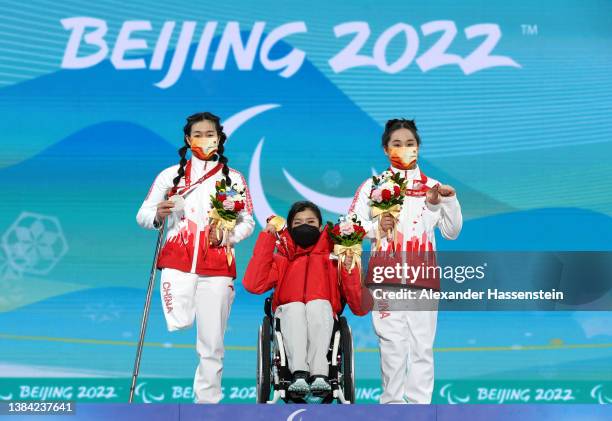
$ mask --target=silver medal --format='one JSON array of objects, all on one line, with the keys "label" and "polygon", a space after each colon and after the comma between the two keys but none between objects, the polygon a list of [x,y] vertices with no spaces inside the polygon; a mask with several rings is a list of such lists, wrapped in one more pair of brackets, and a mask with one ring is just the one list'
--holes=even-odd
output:
[{"label": "silver medal", "polygon": [[185,206],[185,200],[182,196],[176,195],[175,195],[168,199],[174,203],[174,207],[172,209],[173,212],[179,212],[184,210]]}]

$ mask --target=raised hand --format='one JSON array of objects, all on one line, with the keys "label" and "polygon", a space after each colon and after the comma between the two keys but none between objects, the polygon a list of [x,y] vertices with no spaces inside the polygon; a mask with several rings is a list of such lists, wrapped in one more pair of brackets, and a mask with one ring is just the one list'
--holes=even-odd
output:
[{"label": "raised hand", "polygon": [[426,198],[427,202],[433,205],[436,205],[440,203],[440,197],[451,197],[456,194],[455,189],[449,185],[442,185],[440,184],[435,186],[428,190],[426,194]]}]

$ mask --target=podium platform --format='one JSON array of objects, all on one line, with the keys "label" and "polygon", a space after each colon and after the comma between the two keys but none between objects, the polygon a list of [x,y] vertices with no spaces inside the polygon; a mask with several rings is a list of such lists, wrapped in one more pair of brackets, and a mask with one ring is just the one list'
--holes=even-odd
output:
[{"label": "podium platform", "polygon": [[[285,420],[289,421],[328,420],[392,420],[431,421],[464,420],[476,421],[503,420],[540,421],[544,419],[565,420],[612,420],[612,405],[555,405],[524,405],[520,404],[504,405],[230,405],[226,404],[212,405],[184,404],[83,404],[75,403],[72,415],[44,415],[44,420],[104,420],[121,421],[125,420],[170,421],[188,420],[225,421],[266,421]],[[18,420],[36,420],[41,419],[42,414],[20,415]],[[0,412],[2,419],[6,416],[8,403],[4,402]]]}]

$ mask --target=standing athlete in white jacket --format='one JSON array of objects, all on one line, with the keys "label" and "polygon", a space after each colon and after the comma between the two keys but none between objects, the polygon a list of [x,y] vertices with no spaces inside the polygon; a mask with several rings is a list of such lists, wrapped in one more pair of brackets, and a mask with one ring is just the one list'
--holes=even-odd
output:
[{"label": "standing athlete in white jacket", "polygon": [[[231,246],[249,236],[254,228],[251,199],[243,175],[227,166],[227,159],[223,154],[226,137],[218,117],[206,112],[188,116],[184,131],[184,146],[179,149],[180,164],[166,169],[157,176],[137,215],[137,222],[144,228],[159,229],[166,218],[167,230],[166,241],[157,261],[158,268],[162,269],[160,287],[162,306],[169,331],[190,328],[195,320],[197,325],[197,351],[200,361],[195,373],[194,384],[195,399],[197,403],[217,403],[222,399],[221,384],[224,350],[224,335],[235,293],[233,282],[236,277],[236,264],[234,258],[228,259],[227,253],[233,253]],[[238,190],[244,190],[246,196],[234,228],[227,238],[223,238],[222,231],[210,228],[209,212],[212,208],[211,195],[216,195],[215,183],[223,179],[230,185],[236,184]],[[190,160],[185,159],[189,149],[193,153]]]},{"label": "standing athlete in white jacket", "polygon": [[[421,141],[413,120],[400,119],[387,121],[382,138],[382,146],[391,163],[388,171],[398,173],[407,180],[407,191],[397,219],[387,213],[372,219],[370,200],[373,179],[366,180],[358,189],[350,209],[359,216],[369,238],[374,239],[378,230],[383,233],[396,229],[395,244],[383,234],[378,251],[415,252],[435,252],[435,227],[439,228],[443,237],[452,240],[457,238],[462,227],[461,209],[454,189],[424,175],[416,163]],[[383,389],[380,399],[380,403],[431,403],[434,379],[433,346],[436,331],[437,311],[412,310],[408,311],[372,311],[373,325],[379,341]]]}]

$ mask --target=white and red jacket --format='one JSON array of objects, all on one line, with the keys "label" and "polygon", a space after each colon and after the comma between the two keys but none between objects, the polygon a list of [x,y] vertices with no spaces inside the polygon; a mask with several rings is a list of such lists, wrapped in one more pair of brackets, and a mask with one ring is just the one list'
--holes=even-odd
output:
[{"label": "white and red jacket", "polygon": [[[184,210],[174,212],[167,217],[167,230],[166,241],[161,251],[157,263],[159,269],[172,268],[185,272],[208,276],[225,276],[236,277],[236,264],[234,259],[228,264],[225,245],[228,240],[232,246],[252,234],[255,224],[252,215],[252,203],[245,179],[241,173],[230,168],[229,174],[232,184],[236,183],[240,189],[244,188],[246,197],[244,209],[239,213],[236,225],[228,238],[224,238],[220,246],[214,247],[208,245],[206,239],[209,222],[209,212],[212,207],[210,196],[216,194],[215,183],[225,178],[222,172],[222,165],[215,161],[205,161],[193,156],[185,165],[185,174],[178,184],[178,192],[187,191]],[[177,175],[179,166],[175,165],[162,171],[154,181],[147,196],[137,214],[137,223],[145,228],[152,229],[157,228],[154,224],[158,203],[166,200],[166,196],[173,187],[173,180]]]},{"label": "white and red jacket", "polygon": [[[457,238],[462,228],[462,217],[461,208],[456,195],[449,197],[440,197],[441,202],[435,206],[425,201],[428,189],[440,184],[437,180],[428,177],[417,167],[412,170],[403,170],[391,167],[387,170],[395,173],[400,172],[401,176],[407,180],[407,190],[396,225],[397,232],[395,244],[390,243],[383,233],[379,251],[387,251],[406,252],[397,254],[397,258],[403,258],[411,254],[416,255],[436,251],[434,228],[438,227],[443,237],[452,240]],[[372,189],[372,178],[368,178],[358,189],[349,210],[360,218],[368,238],[375,239],[378,226],[378,218],[372,219],[370,194]],[[430,287],[439,289],[439,280],[432,280],[415,286]]]}]

